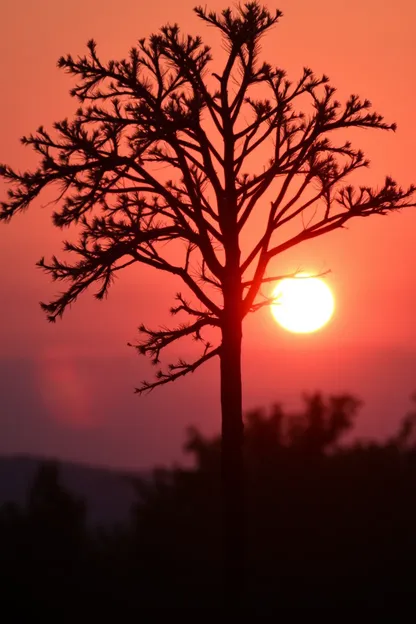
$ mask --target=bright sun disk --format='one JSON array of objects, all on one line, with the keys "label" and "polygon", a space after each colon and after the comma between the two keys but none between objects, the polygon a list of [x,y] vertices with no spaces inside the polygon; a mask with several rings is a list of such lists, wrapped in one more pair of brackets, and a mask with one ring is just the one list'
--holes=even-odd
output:
[{"label": "bright sun disk", "polygon": [[307,273],[300,273],[292,278],[286,278],[279,282],[273,292],[274,303],[270,307],[275,320],[285,329],[295,333],[308,333],[316,331],[321,328],[329,321],[333,314],[335,305],[333,296],[329,287],[322,279],[311,276]]}]

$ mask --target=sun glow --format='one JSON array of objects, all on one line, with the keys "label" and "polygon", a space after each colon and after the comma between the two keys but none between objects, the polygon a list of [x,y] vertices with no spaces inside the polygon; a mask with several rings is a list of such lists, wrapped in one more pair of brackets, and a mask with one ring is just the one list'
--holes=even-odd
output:
[{"label": "sun glow", "polygon": [[274,303],[270,307],[276,321],[286,330],[296,333],[308,333],[316,331],[323,327],[332,317],[335,305],[333,296],[329,287],[322,279],[311,276],[307,273],[300,273],[292,278],[286,278],[279,282],[273,292]]}]

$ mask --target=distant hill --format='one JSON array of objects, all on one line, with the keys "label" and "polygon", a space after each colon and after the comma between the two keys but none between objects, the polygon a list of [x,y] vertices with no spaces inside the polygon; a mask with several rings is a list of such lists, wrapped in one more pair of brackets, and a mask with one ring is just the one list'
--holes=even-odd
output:
[{"label": "distant hill", "polygon": [[[86,502],[88,523],[92,525],[110,526],[115,524],[126,523],[132,503],[137,500],[137,495],[127,477],[134,476],[148,479],[151,473],[123,473],[115,470],[99,468],[59,460],[61,481],[68,489]],[[40,463],[46,459],[28,456],[9,456],[0,458],[0,506],[6,502],[13,502],[21,505],[25,505],[28,490]]]}]

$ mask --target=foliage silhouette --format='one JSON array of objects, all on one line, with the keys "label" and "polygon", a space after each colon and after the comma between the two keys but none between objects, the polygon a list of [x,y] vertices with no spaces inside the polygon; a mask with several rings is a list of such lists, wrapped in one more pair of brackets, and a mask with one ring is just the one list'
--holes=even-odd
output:
[{"label": "foliage silhouette", "polygon": [[[219,14],[196,7],[197,17],[220,33],[226,44],[227,58],[220,74],[212,64],[211,51],[198,36],[182,36],[178,25],[167,25],[131,49],[128,60],[101,62],[95,41],[89,41],[87,55],[75,59],[70,55],[60,58],[58,65],[79,80],[70,93],[82,103],[73,120],[54,123],[54,134],[41,127],[21,142],[35,149],[41,160],[37,170],[21,173],[4,164],[0,169],[1,176],[14,185],[2,206],[0,219],[7,221],[26,208],[51,184],[58,189],[53,222],[59,229],[78,223],[80,231],[79,241],[63,243],[68,260],[40,260],[39,266],[68,287],[50,303],[41,304],[52,322],[88,288],[98,283],[97,298],[102,300],[120,269],[140,263],[179,277],[195,301],[180,293],[170,312],[189,318],[172,329],[139,327],[143,338],[136,347],[158,365],[162,349],[189,335],[201,344],[201,354],[193,361],[178,360],[137,389],[142,393],[186,375],[217,355],[220,359],[223,458],[222,463],[226,540],[228,550],[230,595],[241,591],[243,482],[242,463],[243,422],[241,376],[242,319],[272,301],[262,293],[263,285],[280,278],[272,273],[273,259],[294,246],[343,227],[351,218],[384,214],[415,204],[413,185],[404,190],[388,177],[379,189],[349,184],[348,177],[369,164],[361,152],[341,136],[353,128],[396,129],[372,110],[370,102],[353,94],[344,104],[338,102],[326,76],[317,76],[307,67],[293,84],[286,79],[284,70],[259,60],[259,41],[281,18],[280,10],[273,14],[257,2],[249,2],[234,9],[225,9]],[[261,235],[247,249],[241,249],[241,237],[260,216],[259,207],[272,197]],[[251,159],[263,145],[271,148],[271,158],[256,172]],[[219,340],[211,338],[216,330],[220,335]],[[181,254],[175,241],[183,242]]]},{"label": "foliage silhouette", "polygon": [[[360,402],[349,396],[327,397],[317,394],[304,397],[304,407],[292,415],[279,406],[246,414],[245,461],[249,477],[247,487],[247,584],[245,604],[254,613],[271,613],[285,608],[413,607],[414,569],[416,558],[416,447],[410,428],[399,427],[398,433],[383,443],[341,444],[343,434],[352,429]],[[220,435],[207,439],[194,429],[189,429],[185,449],[195,457],[194,468],[155,469],[152,481],[134,480],[138,497],[127,526],[109,531],[86,529],[83,505],[60,486],[56,464],[42,465],[30,491],[25,510],[9,504],[0,509],[0,544],[2,555],[2,589],[13,605],[24,603],[33,614],[41,613],[52,604],[70,609],[93,608],[97,616],[114,612],[119,617],[172,608],[216,609],[223,605],[219,569],[221,562],[221,540]]]},{"label": "foliage silhouette", "polygon": [[[416,448],[409,428],[403,437],[403,423],[397,435],[383,443],[340,445],[343,435],[352,429],[361,402],[348,395],[325,398],[318,393],[304,398],[304,408],[295,414],[287,414],[278,404],[268,412],[256,410],[246,414],[244,457],[247,469],[247,574],[246,605],[261,613],[289,607],[377,607],[385,605],[411,604],[413,571],[416,555]],[[180,469],[156,472],[154,482],[139,486],[140,500],[136,512],[139,523],[138,535],[146,535],[147,559],[151,561],[160,535],[169,536],[163,546],[177,563],[182,559],[193,564],[189,576],[196,572],[194,535],[199,536],[198,561],[207,575],[205,588],[209,588],[203,604],[213,600],[212,573],[215,568],[214,557],[218,555],[218,533],[220,453],[220,437],[206,439],[197,431],[190,428],[185,449],[195,457],[195,470]],[[182,587],[192,586],[188,576]]]}]

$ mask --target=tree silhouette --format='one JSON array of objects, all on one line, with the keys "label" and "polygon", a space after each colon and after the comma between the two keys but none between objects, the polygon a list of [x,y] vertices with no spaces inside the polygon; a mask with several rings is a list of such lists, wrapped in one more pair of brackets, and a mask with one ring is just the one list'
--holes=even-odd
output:
[{"label": "tree silhouette", "polygon": [[[414,186],[404,189],[388,176],[379,189],[345,183],[346,177],[369,164],[362,152],[336,136],[351,128],[396,129],[372,109],[369,101],[353,95],[343,104],[338,102],[326,76],[317,76],[307,67],[296,82],[287,81],[284,70],[259,60],[259,41],[281,18],[280,10],[273,14],[257,2],[249,2],[233,10],[227,8],[219,14],[198,7],[194,10],[200,19],[217,30],[225,40],[227,55],[224,67],[211,73],[212,53],[199,36],[183,36],[177,24],[165,26],[130,50],[128,60],[101,62],[93,39],[88,44],[88,53],[82,57],[63,56],[57,64],[79,80],[70,93],[82,103],[73,120],[56,122],[52,134],[41,126],[35,134],[21,139],[41,156],[38,170],[21,173],[2,165],[0,175],[14,185],[2,206],[0,217],[5,222],[29,206],[48,185],[58,186],[53,222],[59,229],[78,223],[80,231],[79,241],[63,243],[69,259],[40,260],[39,265],[55,279],[68,284],[65,291],[42,307],[53,322],[89,287],[98,283],[97,299],[104,298],[117,272],[131,264],[141,263],[180,277],[193,299],[179,292],[171,314],[185,313],[189,319],[172,329],[140,328],[143,338],[135,347],[158,365],[162,349],[189,335],[201,344],[201,355],[193,361],[180,360],[159,371],[154,381],[144,382],[136,391],[143,392],[185,376],[215,356],[220,358],[222,429],[222,473],[230,595],[238,592],[241,583],[243,524],[241,341],[243,318],[272,301],[262,293],[262,285],[279,279],[270,270],[271,260],[296,245],[343,227],[351,218],[382,214],[414,204]],[[252,246],[241,250],[241,238],[256,218],[264,220],[264,230]],[[256,173],[251,160],[262,144],[271,147],[271,157]],[[257,208],[267,200],[271,202],[266,215]],[[220,333],[218,344],[211,341],[212,327]]]},{"label": "tree silhouette", "polygon": [[60,477],[60,468],[58,462],[52,461],[44,461],[39,464],[38,469],[28,493],[26,509],[29,533],[28,540],[32,558],[33,573],[35,574],[40,561],[44,561],[44,569],[47,575],[47,585],[56,584],[57,588],[53,593],[63,591],[61,586],[65,578],[65,583],[73,585],[78,583],[76,572],[81,565],[86,529],[86,506],[84,502],[72,494],[62,483]]},{"label": "tree silhouette", "polygon": [[[0,509],[0,527],[2,554],[2,563],[6,572],[3,584],[11,589],[15,586],[19,588],[19,595],[24,595],[24,601],[29,603],[32,610],[49,608],[53,605],[58,605],[61,609],[68,599],[78,600],[83,591],[83,576],[87,552],[86,504],[72,493],[61,483],[59,462],[45,460],[40,462],[32,482],[29,486],[25,508],[21,509],[15,505],[8,505]],[[14,598],[13,611],[20,607]]]}]

